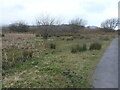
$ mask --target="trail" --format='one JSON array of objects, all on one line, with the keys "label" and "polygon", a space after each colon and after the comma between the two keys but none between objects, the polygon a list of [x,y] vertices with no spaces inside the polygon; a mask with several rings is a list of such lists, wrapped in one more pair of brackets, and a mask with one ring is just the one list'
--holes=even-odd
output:
[{"label": "trail", "polygon": [[99,63],[97,68],[96,68],[95,72],[93,76],[93,81],[92,85],[96,88],[118,88],[118,38],[117,38],[113,40],[110,45],[106,50]]}]

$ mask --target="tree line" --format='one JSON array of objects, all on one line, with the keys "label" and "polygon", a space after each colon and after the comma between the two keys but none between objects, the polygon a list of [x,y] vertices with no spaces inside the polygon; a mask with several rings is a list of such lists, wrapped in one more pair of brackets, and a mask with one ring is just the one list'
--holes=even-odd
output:
[{"label": "tree line", "polygon": [[[87,25],[87,21],[83,19],[78,17],[76,18],[74,18],[70,20],[69,21],[67,25],[65,25],[60,22],[63,22],[59,19],[55,19],[57,18],[53,17],[46,15],[48,16],[43,16],[36,18],[36,24],[34,30],[35,31],[36,31],[41,34],[44,38],[47,38],[50,33],[53,32],[51,33],[58,31],[56,32],[60,32],[62,29],[60,28],[67,26],[68,24],[68,29],[65,29],[64,32],[68,30],[69,30],[69,32],[73,33],[77,33],[80,28],[81,30],[85,28],[85,25]],[[31,26],[29,26],[23,21],[20,21],[13,23],[9,25],[9,30],[15,32],[29,32],[29,27]],[[119,20],[116,18],[111,18],[109,19],[108,19],[102,22],[101,24],[101,28],[103,28],[107,30],[115,30],[115,29],[118,25],[119,24]],[[59,30],[55,30],[58,29],[59,26]]]}]

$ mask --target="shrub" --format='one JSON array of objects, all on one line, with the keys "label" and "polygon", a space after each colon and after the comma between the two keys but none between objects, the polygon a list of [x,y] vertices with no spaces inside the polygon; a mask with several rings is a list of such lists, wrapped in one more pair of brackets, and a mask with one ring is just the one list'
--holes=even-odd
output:
[{"label": "shrub", "polygon": [[77,48],[79,51],[80,52],[86,51],[87,49],[87,48],[86,44],[82,44],[84,45],[78,47],[77,45],[78,48]]},{"label": "shrub", "polygon": [[72,47],[71,49],[71,53],[75,53],[78,52],[77,48],[76,47]]},{"label": "shrub", "polygon": [[54,54],[56,52],[53,50],[49,53]]},{"label": "shrub", "polygon": [[78,46],[80,47],[77,47],[77,50],[80,52],[84,51],[83,50],[82,46]]},{"label": "shrub", "polygon": [[87,50],[87,48],[86,44],[83,44],[83,46],[80,46],[78,43],[77,45],[71,48],[71,53],[82,52]]},{"label": "shrub", "polygon": [[84,39],[85,37],[81,35],[80,38],[80,39]]},{"label": "shrub", "polygon": [[108,41],[109,39],[109,37],[104,37],[103,40]]},{"label": "shrub", "polygon": [[31,51],[23,51],[23,53],[22,54],[24,59],[31,58],[32,58],[33,54],[33,52]]},{"label": "shrub", "polygon": [[61,37],[62,40],[68,40],[66,41],[73,40],[73,37],[71,36],[67,37]]},{"label": "shrub", "polygon": [[43,39],[48,39],[48,34],[46,33],[42,35]]},{"label": "shrub", "polygon": [[66,41],[73,40],[73,37],[69,37],[65,39],[68,40]]},{"label": "shrub", "polygon": [[48,37],[53,37],[50,35],[48,35]]},{"label": "shrub", "polygon": [[81,36],[79,33],[77,36]]},{"label": "shrub", "polygon": [[39,33],[38,35],[37,33],[36,37],[40,37]]},{"label": "shrub", "polygon": [[14,23],[13,23],[9,25],[9,29],[10,31],[19,32],[28,32],[29,26],[23,21],[19,21]]},{"label": "shrub", "polygon": [[4,34],[0,34],[0,37],[4,37],[5,35]]},{"label": "shrub", "polygon": [[60,37],[58,34],[57,37]]},{"label": "shrub", "polygon": [[87,45],[85,44],[83,44],[83,51],[86,51],[87,49]]},{"label": "shrub", "polygon": [[63,40],[65,40],[65,38],[60,38]]},{"label": "shrub", "polygon": [[50,45],[51,50],[52,49],[56,49],[56,45],[52,43]]},{"label": "shrub", "polygon": [[37,65],[39,62],[38,61],[34,61],[33,60],[32,65]]},{"label": "shrub", "polygon": [[89,48],[89,50],[99,50],[103,47],[102,46],[101,44],[96,42],[97,43],[92,43]]},{"label": "shrub", "polygon": [[2,34],[1,36],[4,37],[6,35]]}]

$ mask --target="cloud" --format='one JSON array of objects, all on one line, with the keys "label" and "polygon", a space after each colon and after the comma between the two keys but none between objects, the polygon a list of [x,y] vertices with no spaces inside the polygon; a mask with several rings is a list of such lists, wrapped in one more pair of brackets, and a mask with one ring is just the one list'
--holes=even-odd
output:
[{"label": "cloud", "polygon": [[84,3],[82,8],[85,10],[90,13],[100,13],[104,11],[106,8],[107,10],[107,5],[102,4],[104,3],[92,2],[87,2],[85,3]]},{"label": "cloud", "polygon": [[116,17],[117,17],[118,13],[117,15],[118,11],[118,0],[103,0],[105,1],[101,0],[88,0],[85,2],[83,2],[81,7],[84,9],[86,17],[87,17],[88,23],[90,25],[95,25],[100,26],[101,22],[109,18]]},{"label": "cloud", "polygon": [[66,23],[71,19],[75,17],[79,17],[88,20],[88,25],[97,25],[99,26],[102,21],[108,18],[115,17],[117,17],[117,8],[118,0],[0,0],[0,3],[2,3],[1,7],[0,5],[0,10],[2,14],[2,22],[0,22],[0,24],[9,24],[14,22],[15,21],[20,20],[24,20],[29,24],[34,24],[35,22],[35,18],[41,15],[41,13],[48,13],[54,16],[59,16],[64,17],[65,24]]}]

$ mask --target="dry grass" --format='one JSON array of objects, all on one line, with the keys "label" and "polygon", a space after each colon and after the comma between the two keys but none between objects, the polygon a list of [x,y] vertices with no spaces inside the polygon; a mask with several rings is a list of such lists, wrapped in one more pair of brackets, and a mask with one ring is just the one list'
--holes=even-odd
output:
[{"label": "dry grass", "polygon": [[28,41],[29,39],[34,37],[34,35],[32,34],[22,34],[12,33],[10,34],[8,33],[4,35],[6,36],[2,38],[2,48],[5,49],[3,48],[7,49],[12,47],[12,46],[17,44],[18,45],[22,43],[24,43]]}]

